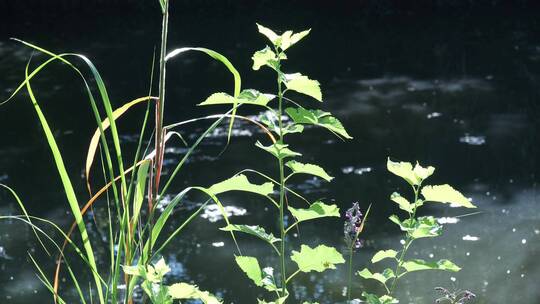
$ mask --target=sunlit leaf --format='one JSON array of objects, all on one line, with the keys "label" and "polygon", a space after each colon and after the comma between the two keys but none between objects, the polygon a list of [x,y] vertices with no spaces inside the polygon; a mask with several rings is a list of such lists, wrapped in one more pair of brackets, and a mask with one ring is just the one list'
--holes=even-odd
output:
[{"label": "sunlit leaf", "polygon": [[263,280],[262,272],[257,259],[255,257],[243,256],[236,256],[235,259],[240,268],[244,271],[249,278],[258,286],[263,286],[262,280]]},{"label": "sunlit leaf", "polygon": [[248,89],[241,92],[236,100],[233,96],[223,92],[215,93],[208,97],[206,100],[199,104],[201,106],[207,105],[230,104],[235,104],[235,100],[239,104],[247,104],[263,106],[267,105],[275,96],[271,94],[265,94],[261,93],[256,90],[252,89]]},{"label": "sunlit leaf", "polygon": [[197,286],[185,283],[177,283],[168,287],[168,292],[170,296],[174,299],[178,299],[182,300],[185,299],[196,299],[201,300],[205,304],[218,304],[223,303],[208,292],[200,290]]},{"label": "sunlit leaf", "polygon": [[273,183],[269,182],[264,183],[260,185],[251,183],[244,174],[239,174],[221,182],[217,183],[213,185],[209,188],[207,190],[215,195],[226,192],[231,191],[239,191],[250,192],[262,195],[263,196],[267,196],[273,192]]},{"label": "sunlit leaf", "polygon": [[422,180],[424,180],[433,174],[435,170],[435,168],[431,166],[429,166],[426,168],[423,167],[417,162],[413,170],[413,172],[417,178],[417,179]]},{"label": "sunlit leaf", "polygon": [[[410,232],[410,236],[415,239],[427,237],[434,237],[442,235],[442,227],[433,216],[426,216],[424,217],[420,217],[414,221],[413,227],[414,229]],[[405,221],[410,221],[409,219]]]},{"label": "sunlit leaf", "polygon": [[286,162],[286,166],[288,166],[293,172],[294,173],[300,173],[313,175],[321,178],[329,182],[334,178],[330,176],[329,176],[324,169],[317,165],[311,164],[304,164],[293,160]]},{"label": "sunlit leaf", "polygon": [[372,257],[371,262],[374,263],[378,262],[384,259],[391,258],[395,258],[398,252],[394,250],[390,249],[388,250],[383,250],[379,251]]},{"label": "sunlit leaf", "polygon": [[269,146],[265,146],[257,140],[256,145],[256,146],[268,152],[273,155],[277,158],[280,159],[284,159],[290,157],[301,156],[301,154],[297,152],[293,151],[289,149],[287,144],[284,144],[276,143]]},{"label": "sunlit leaf", "polygon": [[[265,112],[259,116],[259,121],[268,127],[268,129],[276,133],[276,134],[280,134],[279,125],[277,121],[277,117],[271,112]],[[304,129],[303,125],[298,124],[294,123],[289,123],[284,125],[282,130],[283,135],[295,133],[301,133]]]},{"label": "sunlit leaf", "polygon": [[280,37],[280,36],[270,29],[263,26],[259,24],[257,24],[257,25],[259,32],[265,36],[275,45],[276,43]]},{"label": "sunlit leaf", "polygon": [[296,219],[299,222],[311,220],[324,217],[340,217],[339,209],[336,204],[328,205],[320,201],[318,201],[312,204],[311,204],[309,208],[305,209],[297,209],[289,206],[288,208],[291,213]]},{"label": "sunlit leaf", "polygon": [[299,73],[292,74],[285,74],[284,76],[286,88],[312,97],[317,100],[322,102],[322,95],[319,82],[315,80],[310,79],[306,76]]},{"label": "sunlit leaf", "polygon": [[274,271],[272,267],[266,267],[262,269],[263,275],[262,283],[265,289],[271,292],[277,291],[279,289],[275,284],[276,280],[274,276]]},{"label": "sunlit leaf", "polygon": [[364,298],[366,303],[369,304],[396,304],[400,301],[388,295],[384,295],[380,297],[376,296],[378,295],[368,293],[363,291],[362,295]]},{"label": "sunlit leaf", "polygon": [[400,195],[399,193],[395,192],[391,195],[390,199],[399,205],[399,208],[409,213],[413,213],[413,207],[408,200]]},{"label": "sunlit leaf", "polygon": [[283,51],[287,49],[298,42],[302,39],[309,34],[311,29],[309,29],[298,33],[294,33],[293,35],[292,31],[287,31],[281,36],[281,40],[280,47]]},{"label": "sunlit leaf", "polygon": [[325,128],[332,132],[341,136],[348,139],[353,139],[347,132],[339,120],[333,116],[329,112],[325,112],[320,110],[310,110],[303,108],[287,108],[285,111],[291,118],[295,123],[302,124],[310,124],[320,126]]},{"label": "sunlit leaf", "polygon": [[414,185],[418,185],[419,181],[413,171],[413,167],[411,163],[407,162],[394,162],[389,159],[388,157],[387,162],[387,167],[388,171],[406,180],[409,184]]},{"label": "sunlit leaf", "polygon": [[455,272],[459,271],[461,268],[452,262],[448,260],[444,259],[437,262],[427,262],[423,260],[419,259],[414,260],[406,261],[401,266],[408,272],[424,270],[441,270]]},{"label": "sunlit leaf", "polygon": [[308,272],[313,271],[322,272],[328,269],[335,269],[335,265],[338,264],[344,263],[345,261],[340,253],[336,249],[332,247],[328,247],[324,245],[320,245],[315,248],[311,248],[306,245],[301,245],[300,251],[292,251],[291,259],[297,264],[301,272]]},{"label": "sunlit leaf", "polygon": [[464,195],[450,186],[446,184],[442,185],[426,186],[422,188],[421,192],[425,199],[425,201],[437,202],[454,204],[462,207],[469,208],[476,208]]},{"label": "sunlit leaf", "polygon": [[280,239],[275,237],[272,233],[267,233],[264,228],[258,226],[242,225],[230,224],[225,227],[219,229],[225,231],[237,231],[246,233],[257,237],[269,243],[272,243],[280,241]]},{"label": "sunlit leaf", "polygon": [[371,273],[370,269],[365,268],[361,271],[357,272],[357,274],[361,277],[365,279],[372,279],[380,282],[383,284],[385,284],[387,280],[388,280],[395,277],[395,275],[393,271],[392,270],[388,268],[383,271],[383,273]]},{"label": "sunlit leaf", "polygon": [[279,60],[284,60],[288,58],[284,53],[280,53],[280,57],[278,61],[277,56],[272,49],[267,46],[263,49],[255,52],[252,57],[253,63],[252,70],[259,70],[263,66],[267,66],[279,72]]}]

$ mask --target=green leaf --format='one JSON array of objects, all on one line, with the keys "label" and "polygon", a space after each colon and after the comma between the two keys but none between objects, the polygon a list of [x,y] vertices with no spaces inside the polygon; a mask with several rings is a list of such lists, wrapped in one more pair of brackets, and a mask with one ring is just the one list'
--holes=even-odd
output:
[{"label": "green leaf", "polygon": [[286,300],[288,297],[288,295],[286,295],[286,296],[278,298],[276,301],[268,302],[264,300],[258,299],[258,304],[284,304]]},{"label": "green leaf", "polygon": [[347,132],[339,120],[333,116],[329,112],[325,112],[320,110],[309,110],[301,107],[299,108],[287,108],[285,111],[291,118],[295,123],[302,124],[310,124],[319,126],[323,127],[336,134],[348,139],[353,139]]},{"label": "green leaf", "polygon": [[[426,216],[424,217],[420,217],[414,222],[413,226],[413,230],[409,232],[411,237],[415,239],[427,237],[433,237],[440,236],[442,232],[442,227],[433,216]],[[405,220],[408,221],[410,220]]]},{"label": "green leaf", "polygon": [[409,213],[413,213],[413,207],[406,198],[402,197],[399,193],[395,192],[391,195],[390,199],[399,205],[399,208]]},{"label": "green leaf", "polygon": [[306,76],[299,73],[295,73],[293,74],[284,74],[284,80],[287,89],[295,91],[312,97],[317,100],[322,102],[322,93],[320,88],[320,84],[318,81],[310,79]]},{"label": "green leaf", "polygon": [[448,260],[444,259],[437,262],[427,262],[423,260],[419,259],[413,259],[415,260],[405,261],[401,266],[408,272],[418,271],[423,270],[441,270],[455,272],[459,271],[461,268],[452,262]]},{"label": "green leaf", "polygon": [[218,304],[223,303],[208,292],[202,291],[195,285],[184,283],[177,283],[168,287],[168,292],[170,296],[174,299],[197,299],[201,300],[205,304]]},{"label": "green leaf", "polygon": [[301,272],[308,272],[313,271],[322,272],[328,269],[335,269],[335,265],[338,264],[344,263],[345,261],[340,253],[336,249],[332,247],[328,247],[324,245],[320,245],[313,249],[306,245],[301,245],[300,252],[296,251],[292,251],[291,259],[297,264]]},{"label": "green leaf", "polygon": [[290,157],[301,156],[301,154],[296,152],[289,149],[287,144],[284,144],[276,143],[269,146],[265,146],[257,140],[256,145],[256,146],[270,153],[279,159],[284,159]]},{"label": "green leaf", "polygon": [[425,201],[439,202],[444,203],[449,203],[457,205],[461,207],[470,208],[477,208],[464,196],[458,191],[446,184],[442,185],[426,186],[422,188],[421,192],[425,199]]},{"label": "green leaf", "polygon": [[393,258],[395,259],[398,252],[394,250],[390,249],[388,250],[383,250],[379,251],[372,257],[371,262],[374,263],[375,263],[387,258]]},{"label": "green leaf", "polygon": [[[259,115],[259,121],[266,125],[268,129],[276,133],[276,134],[280,134],[279,124],[278,126],[277,118],[274,113],[267,111],[269,112],[264,112],[263,114]],[[303,125],[292,123],[288,123],[290,124],[285,124],[282,129],[283,135],[295,133],[299,133],[303,132],[304,128]]]},{"label": "green leaf", "polygon": [[288,58],[286,56],[284,53],[280,53],[280,57],[278,61],[278,59],[276,54],[267,46],[263,49],[255,52],[252,57],[253,63],[252,70],[259,70],[263,66],[267,66],[277,71],[279,71],[279,60],[284,60]]},{"label": "green leaf", "polygon": [[387,169],[392,173],[405,179],[409,184],[414,185],[418,185],[425,179],[433,174],[435,168],[430,166],[426,168],[423,167],[417,162],[414,168],[411,163],[407,162],[392,162],[388,157],[387,164]]},{"label": "green leaf", "polygon": [[311,204],[309,208],[305,209],[297,209],[289,206],[288,208],[291,213],[296,219],[299,222],[325,217],[340,217],[339,209],[336,204],[328,205],[320,201],[318,201],[312,204]]},{"label": "green leaf", "polygon": [[[148,172],[150,161],[144,161],[140,166],[137,172],[137,182],[134,193],[133,204],[133,212],[132,221],[135,225],[138,223],[138,219],[142,205],[142,203],[145,197],[146,184]],[[136,225],[132,228],[135,229]]]},{"label": "green leaf", "polygon": [[376,295],[365,292],[363,292],[362,295],[365,299],[367,304],[396,304],[400,301],[388,295],[384,295],[380,297],[376,296]]},{"label": "green leaf", "polygon": [[309,174],[320,177],[321,178],[329,182],[334,178],[330,176],[329,176],[324,169],[317,165],[311,164],[304,164],[293,160],[286,162],[286,166],[288,166],[295,174],[298,173]]},{"label": "green leaf", "polygon": [[265,289],[271,292],[273,292],[279,290],[279,289],[275,284],[276,281],[274,275],[274,271],[272,267],[266,267],[262,269],[263,273],[263,276],[262,283]]},{"label": "green leaf", "polygon": [[208,105],[229,104],[235,104],[235,100],[239,104],[249,104],[254,105],[265,106],[276,96],[271,94],[263,94],[256,90],[252,89],[242,90],[237,99],[224,92],[215,93],[210,96],[203,102],[198,105],[201,106]]},{"label": "green leaf", "polygon": [[378,281],[383,284],[387,284],[385,283],[390,279],[395,277],[395,276],[394,272],[390,269],[388,268],[383,271],[383,273],[371,273],[370,269],[365,268],[361,271],[357,272],[357,274],[361,277],[365,279],[372,279]]},{"label": "green leaf", "polygon": [[287,49],[298,42],[302,39],[309,34],[311,29],[309,29],[298,33],[294,33],[293,35],[292,31],[287,31],[281,36],[281,40],[280,47],[283,51]]},{"label": "green leaf", "polygon": [[399,217],[395,215],[391,215],[389,218],[389,220],[395,223],[400,227],[402,231],[410,231],[414,229],[414,227],[412,227],[413,222],[406,220],[402,222],[399,218]]},{"label": "green leaf", "polygon": [[240,174],[218,183],[216,183],[206,190],[215,195],[230,191],[241,191],[255,193],[264,196],[270,195],[273,191],[273,183],[269,182],[264,183],[260,185],[253,184],[249,181],[245,175]]},{"label": "green leaf", "polygon": [[263,286],[262,280],[263,280],[262,272],[257,259],[255,257],[243,256],[235,256],[236,261],[239,266],[254,283],[258,286]]},{"label": "green leaf", "polygon": [[225,227],[219,229],[225,231],[237,231],[246,233],[257,237],[269,243],[274,243],[280,241],[280,239],[275,237],[272,233],[267,233],[264,228],[258,226],[242,225],[230,224]]},{"label": "green leaf", "polygon": [[259,24],[257,24],[258,29],[260,33],[267,37],[272,43],[274,45],[276,45],[276,43],[280,37],[280,36],[270,29],[263,26]]}]

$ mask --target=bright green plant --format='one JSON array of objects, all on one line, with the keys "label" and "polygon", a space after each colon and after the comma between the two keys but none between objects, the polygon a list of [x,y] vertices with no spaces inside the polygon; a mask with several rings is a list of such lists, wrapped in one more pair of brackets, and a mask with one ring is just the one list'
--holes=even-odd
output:
[{"label": "bright green plant", "polygon": [[[35,260],[31,258],[38,270],[40,278],[53,295],[55,303],[65,303],[63,285],[59,282],[64,251],[71,248],[83,262],[92,278],[93,284],[79,283],[79,276],[75,276],[66,260],[66,266],[81,303],[133,303],[133,292],[138,283],[148,278],[148,273],[123,272],[132,266],[149,271],[152,262],[156,260],[169,243],[212,201],[223,209],[221,203],[214,194],[202,187],[188,187],[179,192],[160,213],[157,208],[172,182],[184,168],[186,161],[206,136],[228,118],[232,127],[238,105],[235,100],[230,110],[224,114],[199,118],[166,126],[164,122],[166,86],[166,65],[169,60],[188,51],[201,52],[222,63],[231,73],[234,79],[233,96],[239,97],[241,85],[240,75],[228,59],[216,52],[205,48],[185,48],[167,52],[167,37],[169,17],[169,0],[159,0],[162,13],[162,33],[159,60],[159,95],[155,97],[149,95],[134,100],[114,109],[106,88],[105,83],[97,69],[86,56],[70,53],[56,54],[25,41],[17,40],[24,45],[47,56],[46,60],[32,69],[29,61],[26,67],[24,80],[4,103],[11,99],[22,90],[26,89],[43,131],[53,157],[74,222],[68,233],[62,233],[64,245],[58,247],[60,256],[55,273],[52,279],[46,274]],[[97,125],[97,129],[89,145],[86,164],[86,177],[90,199],[85,199],[77,195],[52,128],[43,112],[37,95],[33,91],[32,82],[50,63],[62,62],[77,74],[83,82],[91,109]],[[184,125],[206,119],[214,119],[213,123],[193,142],[162,185],[162,171],[165,146],[168,141],[176,137],[183,139],[174,129]],[[129,160],[124,157],[117,127],[117,120],[133,106],[147,103],[134,159]],[[107,202],[107,216],[108,256],[97,256],[93,244],[93,236],[88,233],[86,211],[100,200]],[[208,195],[210,199],[194,212],[169,235],[163,236],[163,229],[172,215],[175,207],[182,203],[185,196],[189,191],[199,191]],[[98,150],[105,183],[95,193],[92,188],[91,170]],[[90,72],[97,85],[95,93],[83,71],[74,64],[74,60],[80,60]],[[153,105],[156,123],[150,136],[147,131],[152,128],[147,124]],[[15,217],[32,226],[37,235],[37,227],[31,221],[21,203],[25,217]],[[142,146],[145,138],[153,138],[153,148]],[[71,239],[76,228],[81,240],[81,245]],[[56,226],[48,220],[36,219],[42,223]],[[126,285],[127,292],[119,291],[119,285]],[[225,219],[228,223],[227,214],[223,212]],[[101,264],[107,267],[97,267]]]},{"label": "bright green plant", "polygon": [[[242,91],[237,99],[225,93],[216,93],[207,98],[201,105],[232,104],[235,100],[239,104],[248,104],[261,107],[267,111],[259,117],[260,123],[264,124],[271,135],[271,142],[267,145],[258,140],[255,145],[275,158],[277,169],[277,177],[273,178],[254,170],[244,170],[231,178],[210,187],[209,191],[217,195],[227,191],[236,190],[254,193],[265,197],[279,212],[279,227],[278,238],[261,226],[231,225],[226,226],[221,230],[243,232],[254,236],[266,242],[279,258],[279,276],[274,277],[273,268],[269,267],[262,269],[256,257],[237,255],[236,261],[240,267],[255,284],[275,294],[276,298],[273,303],[284,303],[289,295],[287,285],[298,273],[315,271],[320,272],[330,269],[334,269],[336,264],[344,263],[343,257],[335,248],[322,245],[312,248],[306,245],[301,245],[300,250],[289,253],[287,236],[299,223],[324,217],[340,217],[338,206],[318,201],[310,203],[299,194],[286,187],[290,179],[300,174],[312,175],[329,182],[333,179],[324,169],[315,164],[303,163],[292,159],[302,155],[290,148],[286,141],[286,136],[304,131],[304,125],[311,125],[325,128],[340,138],[352,139],[339,120],[327,112],[314,108],[312,103],[309,108],[305,108],[299,103],[288,97],[288,93],[296,92],[312,98],[318,102],[322,102],[322,95],[319,82],[299,73],[284,73],[283,62],[288,58],[285,51],[309,34],[310,30],[295,33],[287,31],[280,35],[263,26],[258,25],[259,32],[267,38],[271,44],[253,55],[253,69],[258,70],[263,66],[275,72],[277,90],[276,94],[263,94],[254,90]],[[253,173],[267,179],[266,183],[260,185],[249,182],[245,173]],[[309,204],[307,208],[292,207],[292,197]],[[297,266],[294,271],[288,271],[287,263],[289,257]],[[295,221],[287,226],[284,216],[288,211]],[[274,185],[278,186],[277,200],[274,197]],[[272,101],[277,101],[277,107],[269,106]],[[267,303],[262,299],[258,303]]]},{"label": "bright green plant", "polygon": [[428,202],[443,203],[449,203],[460,207],[471,208],[476,208],[470,201],[459,192],[447,184],[441,185],[423,185],[424,181],[434,173],[435,168],[431,166],[424,168],[417,163],[414,167],[410,162],[395,162],[388,159],[387,164],[388,171],[404,179],[411,187],[414,197],[412,202],[396,192],[391,195],[390,199],[403,211],[407,214],[408,218],[402,219],[395,215],[390,216],[389,220],[398,225],[405,234],[405,238],[402,248],[398,251],[391,249],[378,251],[371,259],[372,264],[389,258],[396,264],[394,269],[388,267],[381,272],[373,272],[366,268],[358,272],[358,275],[365,279],[371,279],[380,282],[386,291],[384,295],[380,296],[364,292],[363,295],[367,303],[374,304],[382,304],[399,303],[394,295],[399,279],[412,272],[427,270],[440,270],[456,272],[461,268],[446,258],[438,261],[427,261],[420,259],[414,259],[408,260],[406,255],[413,242],[422,238],[428,238],[440,236],[443,228],[433,216],[417,216],[418,209]]}]

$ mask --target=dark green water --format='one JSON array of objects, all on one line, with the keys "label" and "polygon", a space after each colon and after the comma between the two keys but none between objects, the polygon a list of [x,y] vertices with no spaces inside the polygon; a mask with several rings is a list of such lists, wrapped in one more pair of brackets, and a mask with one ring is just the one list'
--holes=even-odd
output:
[{"label": "dark green water", "polygon": [[[450,183],[474,200],[481,214],[458,218],[457,224],[446,224],[444,236],[436,240],[420,240],[410,252],[411,257],[430,259],[450,258],[464,269],[458,273],[412,273],[398,289],[403,303],[433,303],[435,286],[466,288],[478,294],[478,303],[540,303],[540,262],[540,216],[538,194],[539,167],[540,29],[537,9],[488,6],[399,7],[395,5],[309,4],[304,2],[280,3],[205,3],[174,6],[171,19],[170,47],[205,46],[227,55],[243,75],[244,86],[272,92],[274,82],[269,71],[252,72],[250,56],[267,42],[256,32],[255,21],[280,30],[313,28],[311,36],[289,52],[285,70],[304,73],[321,82],[325,99],[323,107],[339,117],[355,139],[345,143],[320,130],[309,130],[293,139],[293,147],[304,155],[303,160],[320,164],[336,177],[331,185],[314,179],[295,180],[292,188],[305,193],[311,199],[334,198],[343,211],[357,200],[363,208],[373,202],[372,214],[365,233],[366,245],[355,257],[355,270],[365,267],[374,251],[399,246],[400,233],[386,218],[397,210],[387,197],[396,190],[406,191],[402,182],[385,171],[386,156],[433,165],[438,169],[432,183]],[[7,37],[18,37],[58,52],[79,52],[90,57],[103,75],[115,106],[147,93],[152,52],[159,38],[160,22],[157,10],[116,8],[112,10],[4,11],[0,29],[0,92],[3,100],[24,76],[24,64],[32,53]],[[71,219],[48,148],[27,97],[22,94],[0,109],[0,181],[16,188],[32,214],[51,219],[66,229]],[[200,217],[163,254],[173,269],[172,281],[192,281],[224,298],[227,303],[252,303],[262,295],[234,265],[234,249],[228,234],[218,231],[224,221]],[[58,139],[82,200],[86,197],[82,176],[85,152],[94,124],[80,81],[66,68],[60,65],[43,72],[34,85]],[[262,136],[248,125],[238,124],[239,131],[224,154],[218,155],[227,140],[223,131],[206,139],[172,189],[173,194],[188,185],[208,186],[248,167],[276,176],[274,160],[252,145]],[[28,250],[42,262],[53,261],[39,249],[30,230],[20,223],[0,222],[0,303],[52,303],[47,290],[40,283],[27,256]],[[193,106],[215,91],[231,90],[232,81],[224,68],[202,56],[192,55],[174,60],[169,66],[167,123],[220,111]],[[346,280],[345,266],[333,272],[299,275],[290,288],[297,302],[313,299],[321,303],[340,303]],[[264,201],[250,195],[224,195],[223,201],[235,214],[231,218],[235,223],[260,224],[270,230],[277,229],[276,216]],[[336,219],[304,224],[296,237],[291,239],[291,249],[297,249],[300,243],[333,245],[343,250],[342,221]],[[245,254],[258,256],[260,264],[278,266],[267,246],[250,238],[239,238]],[[132,148],[142,110],[120,122],[125,151]],[[204,199],[191,195],[168,228],[172,230]],[[425,213],[453,218],[469,211],[432,205]],[[0,195],[0,215],[19,213],[15,203],[5,192]],[[182,157],[182,147],[172,145],[165,156],[168,164]],[[184,135],[203,131],[203,124],[181,130]],[[357,278],[354,292],[358,294],[368,285]],[[99,240],[99,230],[91,226],[92,233]],[[106,250],[106,241],[95,245]],[[52,272],[52,262],[44,268]]]}]

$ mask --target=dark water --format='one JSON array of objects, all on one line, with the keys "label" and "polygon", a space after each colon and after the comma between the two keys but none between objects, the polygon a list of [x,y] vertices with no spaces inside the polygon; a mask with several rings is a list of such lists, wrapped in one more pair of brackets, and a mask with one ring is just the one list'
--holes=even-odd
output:
[{"label": "dark water", "polygon": [[[398,289],[403,303],[433,303],[435,286],[467,288],[478,294],[478,303],[540,303],[538,284],[540,277],[540,215],[538,210],[540,61],[540,26],[536,7],[505,7],[501,5],[444,5],[428,7],[411,7],[386,4],[309,4],[304,2],[208,3],[172,5],[170,47],[203,46],[215,49],[229,57],[243,75],[244,86],[272,92],[274,82],[269,71],[252,72],[250,55],[266,43],[256,32],[255,21],[277,29],[313,29],[309,38],[290,51],[286,71],[300,71],[321,82],[325,99],[323,108],[337,114],[355,140],[343,142],[322,131],[311,129],[292,139],[294,149],[304,154],[302,160],[320,164],[337,178],[330,184],[307,178],[293,180],[293,189],[304,192],[310,199],[333,198],[344,211],[355,200],[364,208],[373,203],[372,214],[366,229],[366,247],[356,255],[355,270],[365,267],[375,250],[399,247],[400,233],[386,218],[397,211],[387,197],[395,190],[407,191],[402,182],[385,171],[386,156],[435,166],[437,170],[432,183],[450,183],[465,193],[479,208],[480,214],[457,218],[459,222],[445,225],[444,237],[419,241],[410,252],[411,257],[430,259],[450,258],[464,269],[458,273],[412,273]],[[108,11],[98,5],[94,10],[40,8],[45,11],[3,11],[0,32],[0,92],[7,97],[24,75],[24,64],[32,53],[7,37],[19,37],[58,52],[70,51],[87,54],[101,71],[115,106],[147,93],[151,57],[159,36],[160,22],[157,10],[118,8]],[[71,219],[48,148],[27,97],[22,95],[0,109],[0,181],[16,188],[32,214],[50,219],[66,229]],[[234,264],[234,248],[227,234],[218,230],[224,223],[211,217],[199,217],[163,254],[173,269],[172,281],[192,281],[224,298],[227,303],[251,303],[265,294],[250,283]],[[93,120],[79,80],[60,64],[45,71],[33,84],[52,125],[82,200],[86,198],[82,176],[85,153],[93,128]],[[208,186],[246,167],[277,175],[273,159],[252,146],[262,136],[248,125],[239,124],[237,135],[224,154],[218,156],[226,140],[223,132],[214,134],[204,142],[173,187],[172,194],[189,185]],[[50,301],[48,292],[39,281],[26,253],[31,251],[41,262],[53,261],[39,249],[30,230],[22,224],[0,221],[0,303],[22,303]],[[177,59],[169,65],[167,119],[170,123],[220,110],[195,108],[196,104],[215,91],[231,90],[232,80],[222,67],[199,54]],[[299,275],[290,288],[298,302],[312,299],[322,303],[341,302],[347,272],[342,266],[333,272]],[[265,202],[251,195],[225,195],[223,199],[236,223],[259,224],[270,230],[277,228],[276,215]],[[302,225],[297,236],[291,239],[291,248],[298,248],[300,243],[333,245],[343,249],[341,220],[324,220]],[[269,247],[250,238],[239,237],[244,254],[257,256],[264,266],[278,266]],[[121,121],[125,150],[132,148],[142,110]],[[452,220],[469,211],[431,204],[424,212]],[[204,198],[191,196],[167,229],[174,229]],[[13,199],[5,193],[0,194],[0,215],[20,213]],[[182,156],[182,147],[172,145],[165,158],[171,163]],[[204,123],[181,130],[185,134],[202,132]],[[358,294],[368,285],[357,278],[354,292]],[[98,240],[100,232],[92,225],[91,231]],[[44,269],[52,274],[52,262]],[[94,244],[106,248],[106,242]]]}]

